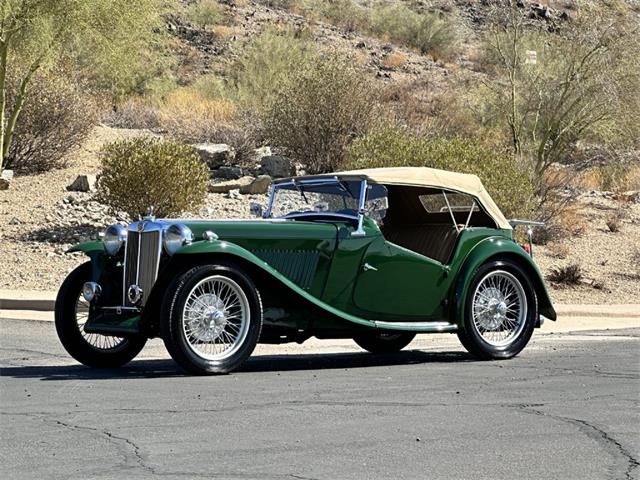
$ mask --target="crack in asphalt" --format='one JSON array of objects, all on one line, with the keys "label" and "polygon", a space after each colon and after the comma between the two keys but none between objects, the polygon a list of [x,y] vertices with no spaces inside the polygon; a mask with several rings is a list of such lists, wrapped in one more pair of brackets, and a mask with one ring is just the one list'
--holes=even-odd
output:
[{"label": "crack in asphalt", "polygon": [[[506,407],[511,407],[526,413],[546,417],[574,425],[584,434],[595,441],[614,458],[614,465],[608,468],[609,472],[609,478],[614,479],[624,478],[628,480],[633,480],[632,474],[634,469],[640,466],[640,462],[634,457],[630,451],[603,429],[588,421],[544,412],[535,408],[547,406],[543,403],[535,403],[533,404],[527,404],[503,405]],[[620,477],[621,473],[625,477]]]},{"label": "crack in asphalt", "polygon": [[[23,416],[36,419],[40,421],[73,430],[88,432],[96,435],[119,447],[125,446],[126,448],[118,448],[124,458],[123,468],[140,468],[153,476],[185,477],[194,479],[231,478],[237,479],[285,480],[293,478],[303,480],[320,480],[317,478],[293,474],[238,473],[232,472],[214,472],[210,473],[189,471],[160,471],[148,464],[141,453],[141,447],[127,437],[117,435],[105,429],[74,424],[54,418],[49,414],[44,412],[33,413],[19,412],[12,413],[8,412],[0,412],[0,415],[8,415]],[[100,469],[93,472],[103,471]]]},{"label": "crack in asphalt", "polygon": [[29,349],[10,347],[0,347],[0,351],[22,352],[31,354],[35,354],[43,356],[47,356],[59,358],[65,358],[65,359],[69,358],[67,355],[55,353],[41,351],[39,350]]}]

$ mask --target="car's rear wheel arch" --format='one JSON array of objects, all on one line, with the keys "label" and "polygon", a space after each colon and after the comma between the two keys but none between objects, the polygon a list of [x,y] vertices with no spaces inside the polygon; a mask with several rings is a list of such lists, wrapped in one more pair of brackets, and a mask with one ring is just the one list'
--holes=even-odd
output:
[{"label": "car's rear wheel arch", "polygon": [[[455,307],[451,311],[451,321],[461,327],[462,319],[464,315],[464,302],[473,276],[476,271],[487,264],[495,262],[501,262],[505,264],[515,264],[525,274],[535,293],[537,301],[548,298],[548,295],[539,274],[530,263],[517,254],[509,252],[501,252],[490,256],[477,263],[470,261],[460,269],[452,294],[451,304]],[[545,308],[546,305],[538,305],[538,308]],[[474,263],[474,265],[469,265],[469,263]]]}]

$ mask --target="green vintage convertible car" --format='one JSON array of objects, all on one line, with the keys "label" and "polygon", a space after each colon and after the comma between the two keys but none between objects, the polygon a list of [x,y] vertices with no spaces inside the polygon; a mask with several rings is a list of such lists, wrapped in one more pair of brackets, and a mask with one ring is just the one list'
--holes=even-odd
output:
[{"label": "green vintage convertible car", "polygon": [[313,336],[321,339],[349,338],[371,353],[397,352],[409,344],[417,333],[455,332],[468,352],[481,359],[505,359],[520,353],[543,318],[557,319],[541,276],[530,255],[512,237],[512,228],[476,176],[425,168],[392,168],[352,171],[279,180],[273,184],[267,206],[252,205],[252,212],[261,218],[240,221],[157,219],[150,215],[127,226],[110,225],[99,240],[78,245],[70,251],[83,252],[91,259],[71,272],[59,290],[55,315],[57,332],[66,350],[79,362],[94,367],[117,367],[135,358],[149,338],[161,337],[174,360],[187,371],[197,373],[226,373],[238,368],[250,355],[257,343],[303,342]]}]

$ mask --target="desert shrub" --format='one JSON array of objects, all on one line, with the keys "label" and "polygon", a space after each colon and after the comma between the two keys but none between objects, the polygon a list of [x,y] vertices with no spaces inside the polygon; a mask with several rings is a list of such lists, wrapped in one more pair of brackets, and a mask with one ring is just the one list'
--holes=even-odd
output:
[{"label": "desert shrub", "polygon": [[315,63],[302,66],[292,73],[286,84],[279,90],[263,115],[262,123],[264,136],[272,144],[282,148],[292,157],[301,162],[308,173],[320,173],[333,170],[344,161],[347,148],[353,138],[366,132],[371,126],[376,118],[375,107],[375,95],[372,87],[366,80],[364,74],[345,58],[327,57]]},{"label": "desert shrub", "polygon": [[[66,154],[82,142],[98,120],[98,110],[96,102],[80,85],[58,71],[54,70],[46,72],[35,77],[15,131],[7,159],[7,168],[12,168],[22,174],[31,174],[63,167]],[[18,82],[12,82],[12,87],[7,90],[9,99],[15,95]]]},{"label": "desert shrub", "polygon": [[619,192],[626,190],[627,184],[627,179],[631,170],[629,165],[626,164],[619,161],[613,161],[609,163],[598,167],[597,171],[600,182],[600,186],[601,190]]},{"label": "desert shrub", "polygon": [[205,197],[208,179],[208,170],[193,148],[175,141],[159,141],[147,138],[138,138],[133,140],[116,142],[106,145],[101,152],[102,170],[98,183],[97,199],[117,211],[125,211],[132,219],[145,214],[150,206],[154,207],[155,214],[160,217],[178,215],[201,205]]},{"label": "desert shrub", "polygon": [[172,137],[188,143],[205,142],[212,141],[217,135],[222,125],[233,121],[237,110],[233,102],[225,98],[213,98],[205,97],[198,88],[190,87],[182,87],[172,92],[162,100],[157,108],[158,125]]},{"label": "desert shrub", "polygon": [[244,53],[233,66],[231,74],[236,88],[235,96],[245,107],[260,110],[273,101],[274,97],[295,71],[316,60],[316,50],[314,44],[306,37],[305,33],[286,29],[282,30],[272,28],[268,28],[256,38],[246,49]]},{"label": "desert shrub", "polygon": [[346,168],[360,168],[410,166],[424,166],[478,175],[493,198],[507,217],[525,217],[536,216],[533,183],[528,171],[522,169],[511,156],[497,152],[476,140],[457,138],[449,139],[434,137],[419,136],[401,128],[386,128],[376,130],[354,141],[349,150],[349,158]]},{"label": "desert shrub", "polygon": [[385,56],[382,60],[382,65],[389,69],[395,69],[404,65],[407,60],[407,56],[399,52],[394,52]]},{"label": "desert shrub", "polygon": [[352,0],[307,0],[298,3],[297,8],[305,16],[318,19],[342,28],[349,32],[365,29],[369,26],[369,18],[367,10]]},{"label": "desert shrub", "polygon": [[575,205],[567,205],[561,199],[561,205],[557,207],[547,205],[541,212],[540,217],[545,223],[545,226],[536,228],[533,239],[536,244],[544,245],[550,242],[558,242],[566,239],[583,235],[588,229],[588,223],[586,218]]},{"label": "desert shrub", "polygon": [[156,110],[153,105],[152,101],[148,98],[142,97],[131,97],[116,105],[105,117],[103,121],[108,125],[117,128],[144,129],[154,129],[160,126]]},{"label": "desert shrub", "polygon": [[450,19],[442,18],[437,13],[418,13],[403,4],[374,8],[371,18],[370,29],[372,33],[404,44],[417,49],[422,53],[429,53],[438,58],[446,58],[452,56],[458,49],[459,28],[455,22]]},{"label": "desert shrub", "polygon": [[548,276],[547,277],[549,281],[558,284],[570,286],[578,285],[581,281],[583,277],[582,268],[577,264],[572,264],[565,266],[552,268]]},{"label": "desert shrub", "polygon": [[189,5],[186,10],[186,18],[193,23],[204,28],[211,26],[222,24],[227,20],[227,16],[223,6],[216,0],[197,0],[197,1]]},{"label": "desert shrub", "polygon": [[620,231],[622,224],[622,216],[620,212],[611,215],[607,218],[605,223],[608,229],[612,233],[616,233]]}]

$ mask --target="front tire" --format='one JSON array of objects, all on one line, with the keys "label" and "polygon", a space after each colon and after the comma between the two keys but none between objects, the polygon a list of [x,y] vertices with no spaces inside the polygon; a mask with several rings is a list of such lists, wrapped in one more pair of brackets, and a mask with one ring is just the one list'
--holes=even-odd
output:
[{"label": "front tire", "polygon": [[174,360],[186,371],[197,374],[221,374],[228,373],[238,368],[252,353],[258,341],[262,327],[262,306],[259,293],[251,279],[234,265],[225,263],[197,267],[187,271],[176,279],[168,289],[162,309],[163,335],[165,346]]},{"label": "front tire", "polygon": [[371,353],[378,354],[382,354],[397,353],[407,346],[415,338],[415,334],[402,332],[395,333],[383,332],[374,332],[364,334],[354,337],[354,340],[357,345]]},{"label": "front tire", "polygon": [[85,332],[84,326],[88,318],[90,304],[81,295],[83,284],[91,280],[92,270],[91,263],[87,262],[74,269],[67,277],[59,290],[55,306],[55,325],[58,336],[65,350],[77,361],[88,366],[98,368],[112,368],[121,366],[132,360],[142,349],[146,342],[146,338],[142,336],[119,337]]},{"label": "front tire", "polygon": [[516,263],[506,260],[499,260],[482,265],[475,273],[465,299],[464,316],[462,328],[458,330],[458,336],[464,347],[472,354],[480,359],[505,359],[512,358],[523,350],[532,336],[537,316],[537,307],[535,291],[522,268]]}]

